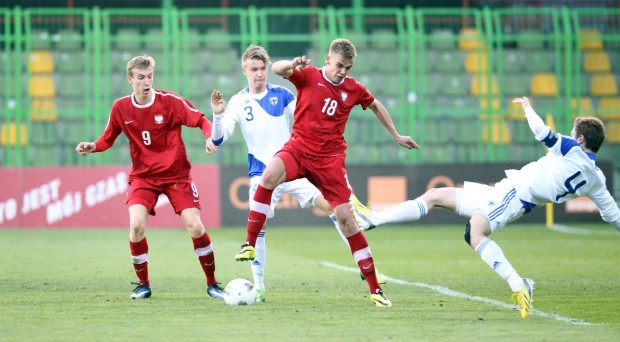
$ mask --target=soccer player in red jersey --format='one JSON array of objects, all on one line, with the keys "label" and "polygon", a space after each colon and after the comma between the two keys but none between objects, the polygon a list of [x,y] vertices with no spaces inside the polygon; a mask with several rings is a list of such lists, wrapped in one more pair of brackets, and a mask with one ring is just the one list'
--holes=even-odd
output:
[{"label": "soccer player in red jersey", "polygon": [[325,58],[325,67],[319,68],[309,65],[310,61],[305,56],[279,61],[273,64],[272,69],[276,74],[285,77],[295,85],[298,97],[294,115],[295,120],[291,137],[281,150],[277,152],[268,164],[253,198],[250,202],[250,210],[247,227],[247,240],[235,257],[237,261],[254,259],[256,240],[269,212],[273,189],[281,183],[305,177],[318,188],[334,210],[339,226],[349,243],[353,257],[369,285],[372,301],[376,306],[389,307],[391,303],[384,294],[377,280],[373,259],[368,244],[353,215],[349,200],[351,193],[345,170],[346,144],[343,134],[351,109],[357,105],[371,109],[377,118],[398,144],[409,149],[420,149],[411,137],[399,135],[387,110],[363,85],[347,75],[354,63],[356,55],[355,47],[350,41],[341,38],[332,41],[329,51]]},{"label": "soccer player in red jersey", "polygon": [[176,214],[180,216],[193,241],[194,250],[206,276],[208,294],[214,298],[223,299],[223,291],[215,276],[215,268],[214,255],[210,239],[200,218],[200,208],[198,191],[191,178],[190,171],[191,167],[181,135],[182,126],[200,127],[206,139],[206,153],[217,151],[210,138],[212,126],[210,121],[186,99],[174,92],[153,89],[155,62],[153,58],[145,55],[132,58],[127,65],[127,78],[133,89],[133,93],[115,101],[112,107],[107,125],[102,135],[94,142],[80,142],[75,149],[82,156],[96,152],[103,152],[111,147],[122,131],[128,138],[132,165],[129,181],[127,203],[129,214],[129,245],[135,271],[139,281],[130,298],[135,299],[149,298],[151,293],[148,271],[148,245],[145,232],[148,215],[155,215],[154,209],[160,194],[166,194]]}]

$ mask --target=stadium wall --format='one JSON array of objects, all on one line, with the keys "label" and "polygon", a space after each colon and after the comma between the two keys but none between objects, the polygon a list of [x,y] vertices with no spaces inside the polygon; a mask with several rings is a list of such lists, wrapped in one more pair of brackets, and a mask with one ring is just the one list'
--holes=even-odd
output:
[{"label": "stadium wall", "polygon": [[[113,166],[99,167],[85,166],[81,167],[20,168],[0,169],[0,186],[3,190],[0,196],[0,228],[115,228],[127,226],[127,211],[125,203],[129,168]],[[418,196],[430,188],[448,186],[461,186],[465,180],[491,184],[502,178],[505,169],[521,167],[515,164],[452,164],[448,165],[408,166],[357,166],[349,174],[349,179],[358,197],[371,202],[376,211]],[[214,165],[198,165],[193,167],[193,180],[201,193],[202,219],[206,227],[213,228],[224,226],[244,226],[247,220],[249,183],[246,167],[222,167]],[[327,224],[324,215],[317,210],[301,209],[296,199],[290,196],[283,196],[279,204],[275,218],[269,222],[271,226],[302,226]],[[578,199],[557,206],[555,217],[556,222],[600,222],[597,208],[588,200]],[[178,228],[181,222],[174,213],[166,197],[162,195],[156,207],[157,216],[149,218],[149,227]],[[442,210],[435,210],[419,223],[430,224],[463,223],[465,219]],[[544,222],[545,211],[538,208],[523,218],[523,222]],[[612,169],[611,163],[603,163],[599,166],[607,175]],[[613,188],[612,179],[608,178],[608,188]]]}]

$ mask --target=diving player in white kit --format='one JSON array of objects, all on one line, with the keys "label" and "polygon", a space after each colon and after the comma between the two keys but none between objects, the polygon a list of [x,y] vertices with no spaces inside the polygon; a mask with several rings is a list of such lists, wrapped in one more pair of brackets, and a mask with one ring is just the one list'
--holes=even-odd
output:
[{"label": "diving player in white kit", "polygon": [[529,212],[534,206],[549,203],[561,203],[577,197],[588,197],[597,205],[603,220],[610,223],[620,231],[620,210],[606,187],[606,180],[601,170],[595,165],[596,155],[605,138],[605,126],[598,118],[589,116],[577,117],[574,121],[570,137],[553,132],[534,111],[526,97],[513,99],[513,103],[520,103],[525,111],[525,116],[536,139],[544,144],[550,151],[539,159],[526,165],[519,170],[505,170],[506,178],[492,186],[466,181],[462,189],[449,187],[431,189],[421,196],[378,212],[367,212],[360,216],[366,221],[363,228],[370,229],[387,222],[401,222],[417,220],[425,216],[433,207],[442,207],[453,211],[462,216],[471,217],[465,231],[465,240],[497,274],[507,281],[513,292],[513,298],[519,305],[521,317],[526,318],[529,314],[532,302],[534,282],[530,279],[522,278],[511,265],[498,245],[487,236],[493,232]]}]

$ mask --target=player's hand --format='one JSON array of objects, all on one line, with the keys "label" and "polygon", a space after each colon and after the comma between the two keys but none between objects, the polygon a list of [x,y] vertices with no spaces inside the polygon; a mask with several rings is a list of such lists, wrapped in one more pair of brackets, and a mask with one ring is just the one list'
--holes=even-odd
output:
[{"label": "player's hand", "polygon": [[206,153],[210,155],[210,154],[215,153],[218,149],[218,147],[214,145],[213,141],[212,141],[211,137],[206,140],[206,142],[205,149]]},{"label": "player's hand", "polygon": [[514,104],[520,103],[522,106],[524,110],[532,107],[531,106],[531,105],[528,98],[526,97],[520,97],[512,100],[512,103],[516,103]]},{"label": "player's hand", "polygon": [[299,70],[303,70],[305,66],[309,65],[311,60],[309,59],[304,55],[303,55],[299,57],[295,57],[291,62],[292,68],[296,68]]},{"label": "player's hand", "polygon": [[83,156],[84,156],[91,153],[95,151],[96,146],[94,142],[81,142],[75,147],[76,152]]},{"label": "player's hand", "polygon": [[409,136],[405,136],[399,135],[397,139],[396,140],[400,145],[408,149],[420,149],[420,146]]},{"label": "player's hand", "polygon": [[221,92],[217,90],[214,90],[211,95],[211,107],[214,115],[218,115],[222,114],[225,108],[225,102],[223,98],[223,96]]}]

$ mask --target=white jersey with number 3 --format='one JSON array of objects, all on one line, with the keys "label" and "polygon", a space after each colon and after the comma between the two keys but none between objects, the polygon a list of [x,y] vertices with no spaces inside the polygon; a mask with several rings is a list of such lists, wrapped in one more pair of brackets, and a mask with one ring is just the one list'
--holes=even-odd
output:
[{"label": "white jersey with number 3", "polygon": [[261,175],[269,161],[290,137],[294,117],[293,116],[296,100],[291,91],[286,88],[268,83],[265,91],[259,94],[251,94],[248,86],[233,96],[227,105],[221,120],[223,139],[219,144],[225,142],[233,133],[235,125],[239,125],[248,149],[248,173],[250,177]]}]

